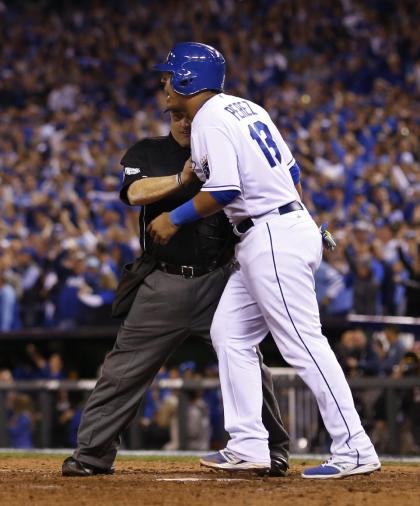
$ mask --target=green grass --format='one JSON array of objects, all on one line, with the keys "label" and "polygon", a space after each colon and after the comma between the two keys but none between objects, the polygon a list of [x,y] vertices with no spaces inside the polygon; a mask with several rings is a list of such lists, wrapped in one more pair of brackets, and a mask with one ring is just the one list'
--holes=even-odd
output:
[{"label": "green grass", "polygon": [[[160,456],[156,455],[144,456],[118,455],[117,461],[134,461],[157,462],[161,461],[170,462],[197,463],[199,457],[193,456]],[[63,457],[70,454],[67,451],[59,454],[54,454],[31,452],[14,453],[5,451],[0,451],[0,462],[9,459],[25,459],[27,458],[43,460],[53,460],[62,461]],[[395,466],[420,467],[420,463],[410,462],[401,462],[397,459],[394,461],[387,461],[382,463],[383,467]],[[318,464],[321,460],[309,459],[303,459],[295,458],[290,461],[291,465],[299,465],[303,464],[308,465]]]},{"label": "green grass", "polygon": [[28,458],[39,459],[62,459],[64,454],[47,454],[27,452],[23,453],[16,453],[0,452],[0,462],[1,460],[10,459],[24,459]]}]

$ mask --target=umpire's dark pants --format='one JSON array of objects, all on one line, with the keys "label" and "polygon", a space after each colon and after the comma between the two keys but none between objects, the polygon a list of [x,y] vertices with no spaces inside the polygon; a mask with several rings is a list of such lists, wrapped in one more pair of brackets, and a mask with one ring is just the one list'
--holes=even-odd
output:
[{"label": "umpire's dark pants", "polygon": [[[120,435],[136,415],[145,392],[162,366],[174,350],[190,335],[198,336],[210,343],[209,330],[215,310],[229,275],[228,268],[221,268],[198,278],[186,279],[181,276],[168,274],[158,270],[151,273],[140,287],[130,311],[119,330],[113,350],[106,356],[101,375],[85,407],[78,433],[78,447],[73,454],[77,460],[102,468],[111,468],[116,456]],[[267,367],[263,365],[261,359],[263,392],[262,420],[269,433],[270,455],[288,458],[288,436],[281,419],[278,405],[273,392],[272,377]]]}]

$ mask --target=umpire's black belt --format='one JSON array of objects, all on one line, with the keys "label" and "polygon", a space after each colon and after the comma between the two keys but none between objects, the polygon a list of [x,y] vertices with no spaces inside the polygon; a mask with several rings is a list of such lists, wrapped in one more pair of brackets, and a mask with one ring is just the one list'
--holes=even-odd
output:
[{"label": "umpire's black belt", "polygon": [[162,271],[168,273],[182,276],[188,279],[199,277],[209,273],[213,271],[217,268],[217,265],[204,266],[200,265],[175,265],[160,261],[157,262],[157,268]]},{"label": "umpire's black belt", "polygon": [[[283,215],[295,211],[303,210],[303,207],[301,203],[297,201],[294,201],[289,203],[278,208],[278,214]],[[249,217],[241,222],[234,228],[234,232],[238,235],[242,235],[255,225],[251,217]]]}]

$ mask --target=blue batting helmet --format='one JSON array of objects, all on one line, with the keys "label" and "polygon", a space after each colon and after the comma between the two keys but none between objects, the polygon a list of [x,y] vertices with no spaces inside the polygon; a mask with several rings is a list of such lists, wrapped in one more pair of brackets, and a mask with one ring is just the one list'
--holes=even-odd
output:
[{"label": "blue batting helmet", "polygon": [[156,65],[153,69],[163,72],[170,72],[172,75],[171,83],[173,88],[178,94],[188,96],[206,90],[223,91],[225,76],[225,60],[222,54],[212,47],[204,44],[192,42],[177,43],[167,56],[166,63]]}]

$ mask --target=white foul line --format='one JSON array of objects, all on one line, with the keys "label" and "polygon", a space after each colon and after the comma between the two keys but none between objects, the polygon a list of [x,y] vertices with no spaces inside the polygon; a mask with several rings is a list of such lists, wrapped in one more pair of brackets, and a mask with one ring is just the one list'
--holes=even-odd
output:
[{"label": "white foul line", "polygon": [[179,482],[190,482],[211,481],[226,482],[249,481],[254,481],[249,479],[233,478],[204,478],[190,477],[186,477],[184,478],[156,478],[156,481]]}]

